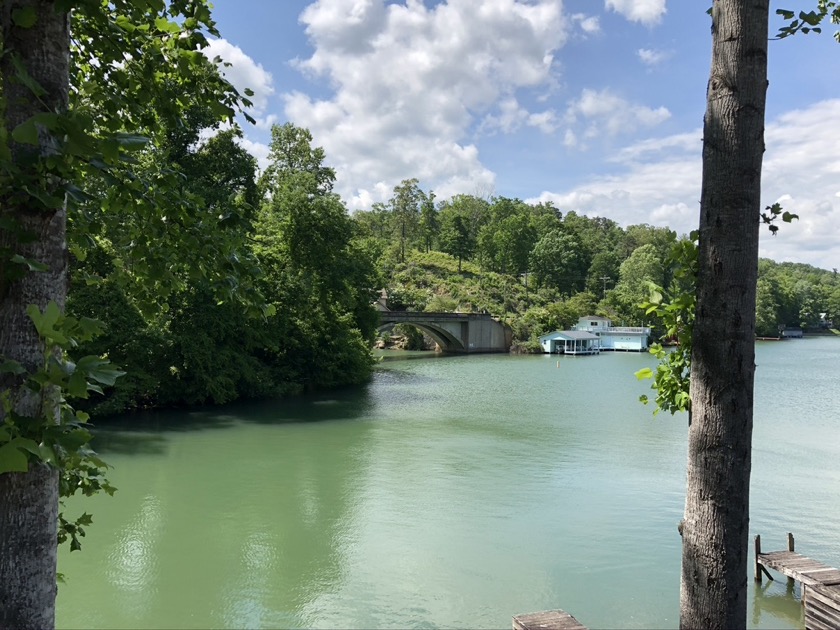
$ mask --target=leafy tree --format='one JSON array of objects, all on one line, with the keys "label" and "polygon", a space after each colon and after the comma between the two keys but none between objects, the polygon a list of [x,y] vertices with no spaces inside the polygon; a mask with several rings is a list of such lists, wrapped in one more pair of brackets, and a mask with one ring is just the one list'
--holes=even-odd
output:
[{"label": "leafy tree", "polygon": [[389,234],[389,213],[387,208],[384,203],[377,202],[372,205],[371,210],[365,211],[361,210],[357,211],[353,214],[353,218],[356,223],[361,235],[371,238],[386,240]]},{"label": "leafy tree", "polygon": [[570,295],[576,293],[583,288],[585,269],[581,244],[574,235],[568,234],[560,229],[555,229],[550,231],[537,242],[530,255],[530,267],[538,286],[549,286],[558,288],[563,294]]},{"label": "leafy tree", "polygon": [[476,244],[470,233],[465,217],[447,207],[442,213],[441,229],[439,236],[441,250],[457,258],[459,274],[462,269],[462,261],[469,258],[473,252]]},{"label": "leafy tree", "polygon": [[440,228],[438,213],[434,201],[435,197],[433,192],[430,192],[423,200],[421,204],[421,214],[419,224],[419,229],[421,241],[424,251],[430,252],[438,236]]},{"label": "leafy tree", "polygon": [[[312,388],[364,382],[373,367],[369,349],[376,327],[376,315],[371,306],[375,274],[372,261],[354,240],[354,225],[339,197],[331,192],[334,175],[322,167],[323,151],[308,144],[310,135],[286,124],[284,133],[274,135],[272,153],[282,157],[274,166],[271,187],[266,190],[266,200],[260,209],[255,236],[257,256],[268,271],[262,289],[278,314],[267,321],[265,360],[278,371],[278,379]],[[288,138],[296,139],[291,151],[286,147]]]},{"label": "leafy tree", "polygon": [[291,123],[281,125],[273,125],[271,131],[271,140],[269,154],[270,163],[262,175],[260,184],[263,190],[269,194],[276,189],[281,179],[291,173],[308,173],[313,177],[316,189],[320,192],[327,193],[331,192],[335,179],[335,170],[324,165],[325,153],[321,147],[312,148],[311,144],[313,139],[310,130],[296,126]]},{"label": "leafy tree", "polygon": [[530,207],[519,200],[504,198],[496,198],[490,208],[491,218],[481,229],[478,235],[477,250],[483,265],[493,271],[516,275],[528,272],[529,255],[537,240],[537,234],[531,222]]},{"label": "leafy tree", "polygon": [[757,283],[756,312],[756,335],[764,337],[777,337],[779,332],[778,305],[772,280],[765,278],[759,277]]},{"label": "leafy tree", "polygon": [[583,246],[585,264],[588,268],[591,264],[594,256],[601,252],[621,250],[624,257],[632,251],[623,247],[624,233],[615,221],[601,217],[589,217],[572,212],[568,212],[563,218],[563,226],[565,231],[571,234],[575,234]]},{"label": "leafy tree", "polygon": [[596,295],[600,295],[606,298],[606,291],[614,286],[619,277],[619,271],[622,260],[618,252],[614,250],[605,250],[599,252],[593,256],[586,278],[586,290]]},{"label": "leafy tree", "polygon": [[394,194],[388,203],[393,217],[396,235],[399,241],[399,262],[405,262],[406,252],[406,246],[414,241],[418,232],[422,205],[427,198],[424,192],[419,188],[419,181],[415,178],[404,180],[394,188]]},{"label": "leafy tree", "polygon": [[549,202],[533,205],[530,209],[532,226],[533,226],[539,238],[541,238],[550,232],[554,230],[562,228],[562,213]]},{"label": "leafy tree", "polygon": [[[147,178],[134,176],[132,154],[149,142],[137,133],[181,116],[184,102],[199,93],[210,104],[215,119],[231,118],[239,104],[247,104],[221,76],[211,70],[199,50],[206,45],[206,33],[218,35],[204,0],[115,0],[106,4],[89,1],[73,3],[72,58],[70,32],[70,1],[9,0],[3,4],[0,69],[3,123],[0,133],[0,393],[0,540],[4,552],[0,567],[0,627],[53,627],[59,494],[100,489],[103,463],[86,451],[85,415],[72,411],[63,394],[84,397],[118,375],[102,358],[90,356],[71,363],[64,353],[92,336],[98,326],[63,314],[67,290],[67,214],[97,191],[95,182],[87,192],[84,184],[98,179],[111,187],[100,207],[109,210],[129,206],[155,226],[168,222],[160,201],[174,202],[175,214],[190,231],[202,221],[188,212],[194,202],[172,185],[178,175],[161,170],[150,188]],[[164,240],[156,253],[148,245],[150,229],[122,261],[124,269],[163,270],[161,262],[173,252]],[[206,278],[232,277],[213,253],[219,252],[197,238],[193,270]],[[171,289],[173,277],[135,272],[133,276],[149,293]],[[96,238],[95,220],[77,222]],[[76,233],[84,243],[84,229]]]},{"label": "leafy tree", "polygon": [[471,241],[477,242],[479,232],[484,225],[490,220],[490,205],[485,199],[470,195],[460,194],[452,197],[451,199],[441,202],[439,210],[442,222],[444,215],[453,212],[459,214],[464,218],[465,224],[468,228]]},{"label": "leafy tree", "polygon": [[620,279],[613,291],[609,292],[606,302],[614,311],[613,318],[621,321],[626,325],[636,325],[641,315],[640,305],[648,300],[651,284],[662,286],[663,282],[663,262],[659,259],[655,246],[648,244],[638,248],[621,264],[619,272]]}]

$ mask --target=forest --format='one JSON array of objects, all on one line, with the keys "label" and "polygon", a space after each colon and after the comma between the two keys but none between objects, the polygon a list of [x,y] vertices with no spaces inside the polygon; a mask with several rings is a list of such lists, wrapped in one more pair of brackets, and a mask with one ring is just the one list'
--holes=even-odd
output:
[{"label": "forest", "polygon": [[[153,251],[182,218],[175,215],[151,234],[139,219],[124,217],[118,228],[91,234],[101,221],[95,207],[83,208],[70,223],[70,234],[84,220],[85,247],[75,246],[67,311],[76,317],[98,318],[105,332],[79,349],[82,354],[105,355],[126,373],[106,395],[81,402],[90,413],[108,415],[143,408],[226,403],[239,399],[271,397],[366,382],[375,364],[371,351],[379,322],[371,304],[384,288],[390,308],[438,312],[486,312],[512,327],[516,351],[539,351],[538,335],[569,327],[586,314],[606,315],[619,325],[652,325],[657,336],[664,332],[639,306],[648,300],[652,287],[675,291],[673,248],[686,238],[667,228],[643,224],[624,227],[607,218],[564,213],[549,204],[529,204],[517,199],[463,195],[439,201],[415,179],[401,181],[388,201],[351,215],[332,187],[337,176],[307,130],[289,124],[273,126],[269,167],[260,172],[255,159],[238,144],[235,127],[199,141],[203,117],[196,112],[192,128],[161,129],[155,144],[139,152],[139,162],[158,169],[163,160],[180,175],[204,223],[185,225],[197,251],[209,250],[240,269],[227,280],[264,301],[257,311],[252,300],[220,299],[219,287],[200,277],[184,262],[170,264]],[[799,264],[761,260],[758,288],[757,335],[776,337],[785,325],[818,331],[840,317],[840,282],[836,273]],[[127,266],[115,252],[126,246],[150,249],[146,264]],[[137,277],[161,277],[168,289],[163,300],[137,285]],[[402,330],[410,348],[422,348],[422,335],[411,327]]]}]

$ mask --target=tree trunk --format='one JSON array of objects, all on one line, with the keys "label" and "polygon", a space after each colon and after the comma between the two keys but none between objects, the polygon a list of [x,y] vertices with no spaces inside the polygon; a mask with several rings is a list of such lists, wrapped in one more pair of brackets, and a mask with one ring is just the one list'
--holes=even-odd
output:
[{"label": "tree trunk", "polygon": [[[0,628],[45,628],[54,626],[56,579],[58,471],[39,464],[31,464],[27,473],[7,473],[0,475],[0,619]],[[0,356],[17,361],[31,372],[43,362],[43,347],[35,329],[24,310],[32,303],[42,309],[53,300],[63,309],[67,290],[66,209],[47,210],[8,199],[6,190],[0,193],[0,216],[17,226],[15,230],[0,230],[0,252],[6,251],[0,259]],[[8,133],[38,112],[65,112],[68,106],[69,80],[69,14],[56,12],[53,0],[3,0],[2,5],[2,45],[5,51],[0,61],[4,124]],[[48,413],[45,403],[51,391],[35,394],[21,386],[21,380],[0,375],[0,391],[10,391],[15,412],[26,416],[43,417]],[[41,158],[55,153],[56,148],[48,133],[41,130],[37,147],[10,142],[13,163],[21,169],[21,178],[33,177]],[[17,280],[9,277],[8,252],[45,264],[45,272],[29,272]],[[12,56],[18,59],[28,75],[46,91],[38,100],[16,76]],[[31,9],[37,18],[33,25],[23,28],[16,23],[14,17],[23,22]]]},{"label": "tree trunk", "polygon": [[744,628],[746,624],[749,504],[753,400],[755,309],[764,121],[767,80],[768,0],[715,0],[713,7],[713,47],[704,131],[697,301],[691,360],[691,391],[692,411],[689,435],[686,502],[683,541],[680,624],[682,628]]},{"label": "tree trunk", "polygon": [[8,473],[0,475],[0,543],[4,552],[0,555],[0,629],[38,629],[51,628],[55,626],[54,607],[56,592],[56,568],[58,501],[58,470],[40,464],[34,464],[28,473]]}]

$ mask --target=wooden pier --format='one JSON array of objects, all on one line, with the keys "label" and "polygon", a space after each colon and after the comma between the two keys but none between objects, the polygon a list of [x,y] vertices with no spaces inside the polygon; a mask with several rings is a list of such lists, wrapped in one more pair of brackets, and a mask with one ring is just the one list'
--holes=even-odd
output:
[{"label": "wooden pier", "polygon": [[520,615],[513,617],[513,630],[587,630],[586,626],[582,625],[577,619],[562,609],[552,610]]},{"label": "wooden pier", "polygon": [[795,552],[795,543],[793,535],[788,533],[788,550],[765,553],[761,551],[760,535],[755,537],[755,581],[761,582],[763,573],[772,580],[772,576],[767,569],[772,569],[788,577],[788,582],[797,581],[801,584],[801,600],[805,608],[805,630],[832,630],[840,628],[840,570]]}]

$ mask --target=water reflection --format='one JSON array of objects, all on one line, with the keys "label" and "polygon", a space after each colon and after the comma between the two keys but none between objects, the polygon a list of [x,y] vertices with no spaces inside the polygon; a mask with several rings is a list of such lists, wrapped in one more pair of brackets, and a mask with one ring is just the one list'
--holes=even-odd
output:
[{"label": "water reflection", "polygon": [[[62,556],[62,569],[71,579],[61,590],[59,620],[71,626],[148,627],[312,627],[308,603],[341,581],[343,557],[341,540],[347,530],[350,507],[356,503],[369,432],[365,425],[352,422],[363,415],[369,402],[365,392],[346,391],[323,398],[234,406],[218,411],[145,414],[122,419],[97,428],[97,448],[114,464],[113,481],[120,490],[112,501],[92,507],[97,524],[90,528],[83,555]],[[85,574],[87,561],[106,568],[107,580],[89,579]],[[89,601],[96,601],[97,614],[87,613]]]},{"label": "water reflection", "polygon": [[[515,613],[563,606],[591,627],[670,627],[678,625],[680,542],[676,527],[683,510],[686,429],[684,418],[658,417],[634,401],[649,390],[632,375],[651,358],[628,353],[557,362],[556,358],[492,356],[388,362],[368,388],[294,399],[195,411],[136,415],[97,427],[97,446],[114,466],[115,498],[99,497],[83,505],[96,519],[80,554],[61,553],[61,568],[70,581],[59,590],[59,627],[508,627]],[[759,347],[752,513],[753,533],[782,541],[789,530],[808,554],[833,563],[840,555],[840,530],[833,480],[840,479],[840,445],[826,436],[836,431],[840,408],[833,389],[811,394],[835,402],[828,415],[821,404],[803,414],[801,394],[785,395],[788,383],[822,383],[802,372],[810,365],[806,345]],[[751,626],[801,627],[801,606],[779,581],[751,590]],[[823,482],[805,484],[817,462]],[[818,370],[830,370],[816,352]]]},{"label": "water reflection", "polygon": [[777,626],[779,620],[785,621],[790,627],[799,628],[804,627],[804,609],[798,596],[799,587],[783,577],[781,581],[770,581],[766,580],[761,584],[755,586],[751,621],[754,627],[760,627],[763,620]]}]

